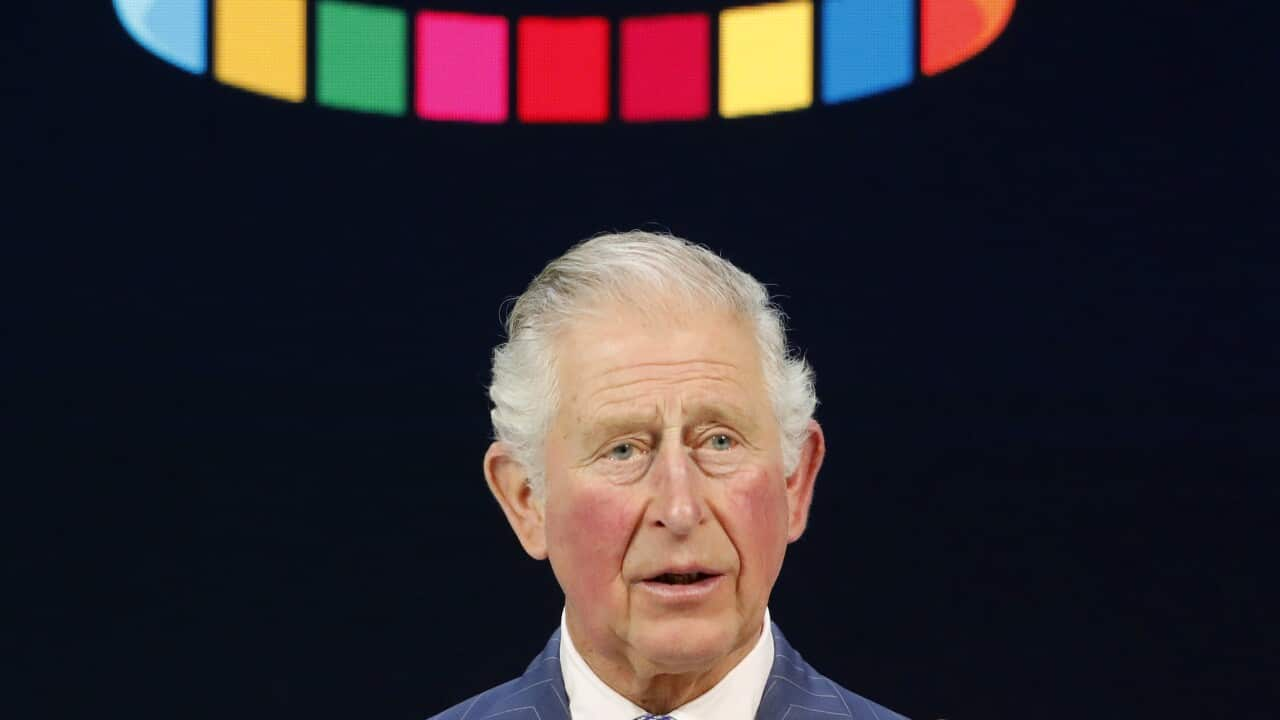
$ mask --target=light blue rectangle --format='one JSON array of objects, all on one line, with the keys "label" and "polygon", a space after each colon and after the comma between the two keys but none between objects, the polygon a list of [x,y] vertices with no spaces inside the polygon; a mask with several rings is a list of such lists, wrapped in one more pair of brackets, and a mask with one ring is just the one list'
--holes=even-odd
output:
[{"label": "light blue rectangle", "polygon": [[207,0],[114,0],[116,12],[127,31],[142,45],[154,54],[170,63],[195,74],[204,74],[207,64]]},{"label": "light blue rectangle", "polygon": [[848,101],[908,84],[914,79],[916,30],[915,13],[916,0],[823,0],[821,20],[821,91],[823,102],[830,104]]}]

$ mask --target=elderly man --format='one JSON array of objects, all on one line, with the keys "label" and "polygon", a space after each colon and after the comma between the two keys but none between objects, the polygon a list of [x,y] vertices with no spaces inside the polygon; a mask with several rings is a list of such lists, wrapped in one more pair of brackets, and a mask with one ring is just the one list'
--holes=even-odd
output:
[{"label": "elderly man", "polygon": [[901,719],[898,715],[837,685],[806,664],[770,620],[767,604],[788,544],[802,535],[825,448],[822,430],[811,417],[816,404],[811,369],[788,350],[781,314],[758,281],[710,251],[671,236],[634,232],[593,238],[550,263],[518,299],[508,321],[508,341],[494,351],[491,393],[496,438],[484,458],[485,479],[526,553],[549,561],[566,599],[560,627],[523,676],[478,695],[435,717],[441,720],[632,720],[639,717],[696,720]]}]

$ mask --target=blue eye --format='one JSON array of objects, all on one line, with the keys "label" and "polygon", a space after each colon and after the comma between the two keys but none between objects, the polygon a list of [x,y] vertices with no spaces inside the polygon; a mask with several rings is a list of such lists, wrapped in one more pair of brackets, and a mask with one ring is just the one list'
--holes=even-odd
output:
[{"label": "blue eye", "polygon": [[717,434],[709,437],[708,442],[713,449],[721,451],[733,450],[734,442],[732,438],[725,434]]},{"label": "blue eye", "polygon": [[611,448],[609,452],[610,458],[615,460],[624,461],[629,459],[635,455],[635,448],[633,444],[629,443],[622,443]]}]

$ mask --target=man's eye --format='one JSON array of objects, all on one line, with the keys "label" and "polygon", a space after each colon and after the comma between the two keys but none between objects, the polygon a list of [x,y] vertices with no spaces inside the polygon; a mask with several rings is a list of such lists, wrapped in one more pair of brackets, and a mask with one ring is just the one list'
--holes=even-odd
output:
[{"label": "man's eye", "polygon": [[630,443],[622,443],[612,447],[609,452],[609,457],[614,460],[624,461],[632,458],[636,453],[636,449],[634,445]]},{"label": "man's eye", "polygon": [[734,442],[732,438],[725,434],[717,434],[710,437],[707,442],[710,447],[715,450],[724,451],[731,450],[734,446]]}]

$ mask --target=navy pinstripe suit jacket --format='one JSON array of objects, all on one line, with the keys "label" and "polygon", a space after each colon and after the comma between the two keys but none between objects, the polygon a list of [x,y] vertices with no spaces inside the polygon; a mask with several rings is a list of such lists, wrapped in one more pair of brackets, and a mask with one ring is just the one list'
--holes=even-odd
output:
[{"label": "navy pinstripe suit jacket", "polygon": [[[813,669],[787,642],[777,626],[772,625],[776,657],[755,720],[899,720],[906,718],[839,686]],[[429,720],[571,720],[559,659],[560,633],[557,629],[539,656],[531,663],[522,676],[471,698]]]}]

